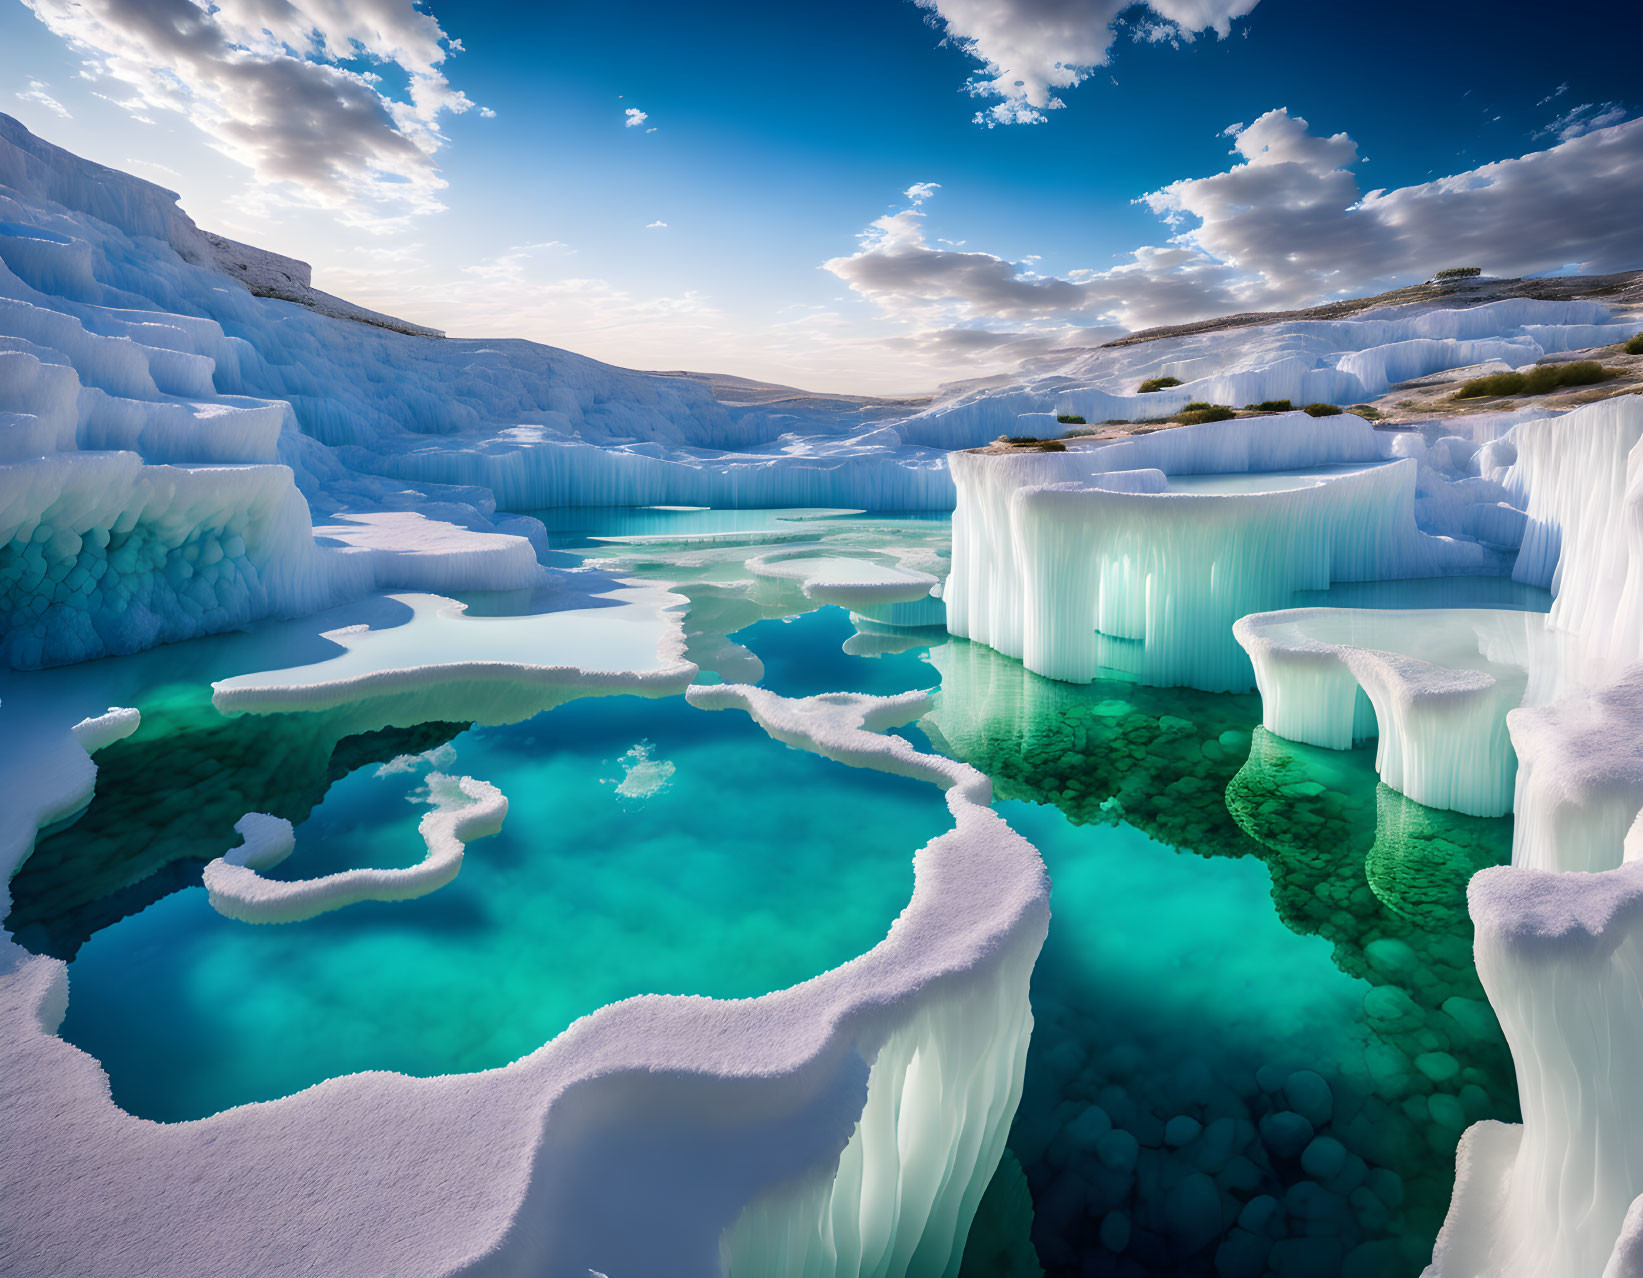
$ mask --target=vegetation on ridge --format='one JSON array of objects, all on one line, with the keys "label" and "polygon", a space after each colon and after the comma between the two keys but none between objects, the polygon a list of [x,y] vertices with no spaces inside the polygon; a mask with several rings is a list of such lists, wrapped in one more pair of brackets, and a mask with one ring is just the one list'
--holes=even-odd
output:
[{"label": "vegetation on ridge", "polygon": [[1564,387],[1591,385],[1607,380],[1617,375],[1616,371],[1604,368],[1594,360],[1536,365],[1527,372],[1505,372],[1466,381],[1454,394],[1454,398],[1462,399],[1511,395],[1539,395]]}]

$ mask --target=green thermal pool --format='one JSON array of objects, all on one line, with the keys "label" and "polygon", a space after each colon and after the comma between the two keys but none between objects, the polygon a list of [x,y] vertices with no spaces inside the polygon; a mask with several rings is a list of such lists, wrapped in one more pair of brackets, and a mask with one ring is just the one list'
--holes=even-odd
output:
[{"label": "green thermal pool", "polygon": [[[417,793],[431,767],[489,780],[510,798],[502,834],[472,844],[456,881],[418,901],[360,904],[298,924],[253,927],[218,916],[197,884],[179,889],[90,936],[74,957],[65,1036],[104,1062],[118,1103],[141,1116],[177,1120],[287,1093],[338,1074],[377,1067],[423,1075],[497,1067],[533,1050],[579,1017],[627,996],[651,992],[750,997],[809,978],[874,946],[912,893],[912,852],[951,824],[938,791],[926,784],[847,767],[774,743],[743,714],[696,711],[683,702],[614,698],[576,702],[513,727],[457,729],[419,758],[370,762],[339,777],[297,829],[297,850],[273,875],[304,878],[357,865],[407,865],[422,857]],[[74,827],[43,841],[32,861],[35,876],[79,853]],[[218,804],[222,849],[233,844],[231,804]],[[832,826],[808,818],[810,811],[850,813],[848,825]],[[162,737],[131,746],[164,757]],[[148,834],[166,838],[163,819]]]},{"label": "green thermal pool", "polygon": [[[789,619],[726,606],[710,589],[731,641],[757,656],[766,686],[784,695],[938,689],[933,711],[903,734],[989,774],[1001,814],[1042,851],[1052,879],[1052,926],[1031,987],[1036,1025],[1008,1155],[981,1205],[963,1275],[1415,1278],[1448,1202],[1456,1139],[1471,1121],[1517,1116],[1511,1062],[1473,971],[1463,891],[1472,871],[1508,857],[1511,825],[1426,810],[1376,782],[1372,747],[1339,753],[1297,747],[1261,730],[1259,698],[1145,688],[1120,680],[1061,685],[940,631],[860,634],[844,609],[819,607]],[[949,826],[934,788],[840,765],[774,743],[743,715],[629,697],[577,701],[508,728],[444,722],[361,732],[345,712],[222,719],[186,680],[155,691],[139,734],[100,753],[98,797],[80,818],[46,835],[16,878],[10,926],[27,947],[72,960],[65,1036],[103,1061],[119,1103],[147,1118],[180,1119],[283,1094],[344,1072],[381,1067],[423,1075],[503,1065],[608,1002],[647,991],[752,996],[811,977],[872,947],[909,898],[912,852]],[[216,915],[199,885],[200,866],[229,847],[241,813],[269,810],[297,822],[297,851],[271,874],[288,879],[419,860],[421,802],[432,771],[489,780],[511,800],[502,834],[472,844],[456,881],[416,902],[356,905],[297,925],[252,927]],[[549,522],[560,545],[631,533],[782,530],[794,512],[563,512]],[[1336,602],[1395,607],[1454,603],[1456,582],[1338,588]],[[1472,604],[1542,608],[1544,595],[1481,579],[1466,586]],[[932,520],[909,520],[905,535],[929,545]]]}]

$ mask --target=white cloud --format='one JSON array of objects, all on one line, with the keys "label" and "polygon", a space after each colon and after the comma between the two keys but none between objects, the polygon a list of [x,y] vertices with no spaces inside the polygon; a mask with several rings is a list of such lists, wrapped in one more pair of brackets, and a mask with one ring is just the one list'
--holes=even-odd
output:
[{"label": "white cloud", "polygon": [[39,80],[30,78],[27,91],[20,91],[16,94],[17,100],[34,103],[51,111],[63,119],[72,118],[70,111],[47,91],[49,86]]},{"label": "white cloud", "polygon": [[941,184],[932,182],[922,182],[911,185],[904,193],[907,200],[915,206],[922,203],[940,189]]},{"label": "white cloud", "polygon": [[625,111],[625,122],[624,127],[631,128],[638,127],[644,124],[649,117],[647,113],[637,108],[628,107]]},{"label": "white cloud", "polygon": [[647,224],[646,229],[665,229],[669,226],[665,221],[657,220]]},{"label": "white cloud", "polygon": [[[914,0],[944,27],[946,37],[980,63],[983,69],[967,85],[973,96],[999,98],[998,103],[976,115],[977,122],[993,125],[1043,122],[1046,111],[1065,106],[1057,91],[1076,86],[1107,61],[1120,15],[1135,6],[1135,0]],[[1139,39],[1181,41],[1211,29],[1224,39],[1233,19],[1248,14],[1259,0],[1143,0],[1152,16],[1135,27]]]},{"label": "white cloud", "polygon": [[[251,169],[257,181],[305,204],[334,210],[353,223],[376,224],[441,207],[436,193],[445,186],[432,158],[444,141],[438,122],[442,113],[467,111],[475,104],[448,83],[441,67],[454,47],[433,17],[408,0],[221,0],[207,9],[188,0],[25,0],[39,19],[83,54],[90,79],[114,79],[131,89],[127,110],[168,110],[184,115],[207,134],[215,148]],[[405,97],[389,95],[380,76],[341,65],[361,60],[396,68],[408,81]]]},{"label": "white cloud", "polygon": [[1573,264],[1592,272],[1620,271],[1643,262],[1643,119],[1598,128],[1539,151],[1417,186],[1362,194],[1351,168],[1359,161],[1356,143],[1346,134],[1314,135],[1305,121],[1279,108],[1232,132],[1238,163],[1211,177],[1178,180],[1142,198],[1176,232],[1166,244],[1135,248],[1118,266],[1046,275],[992,254],[941,247],[925,236],[926,212],[914,206],[879,218],[863,233],[858,251],[823,264],[888,318],[934,330],[984,330],[991,345],[1004,329],[1029,336],[1078,320],[1120,323],[1132,329],[1243,310],[1297,307],[1422,279],[1443,266],[1476,265],[1497,276],[1527,275]]},{"label": "white cloud", "polygon": [[1085,288],[1067,280],[1039,277],[1020,265],[990,254],[935,247],[928,242],[924,228],[926,214],[918,208],[934,188],[932,184],[919,184],[907,190],[914,206],[876,219],[861,236],[857,253],[823,262],[823,267],[889,314],[927,320],[1018,319],[1056,315],[1083,310],[1087,303]]},{"label": "white cloud", "polygon": [[1534,134],[1535,138],[1554,136],[1561,141],[1567,141],[1598,129],[1625,121],[1631,113],[1621,104],[1606,102],[1601,104],[1586,103],[1571,108],[1557,116],[1551,123]]},{"label": "white cloud", "polygon": [[911,208],[876,219],[862,235],[857,253],[827,261],[822,265],[891,318],[946,328],[1000,326],[1016,330],[1026,321],[1037,327],[1065,325],[1071,317],[1103,314],[1130,324],[1141,316],[1126,300],[1131,294],[1145,298],[1146,323],[1167,322],[1203,302],[1205,255],[1183,248],[1139,250],[1130,264],[1108,272],[1072,271],[1064,277],[1040,275],[1025,262],[1014,262],[989,253],[937,247],[925,237],[925,212]]}]

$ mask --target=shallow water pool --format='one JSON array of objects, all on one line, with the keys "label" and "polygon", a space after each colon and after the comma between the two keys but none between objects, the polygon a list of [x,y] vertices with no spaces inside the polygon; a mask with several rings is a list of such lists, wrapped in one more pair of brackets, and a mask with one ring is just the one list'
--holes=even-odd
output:
[{"label": "shallow water pool", "polygon": [[1150,688],[1112,679],[1077,687],[1041,678],[986,648],[956,642],[930,652],[944,680],[935,710],[919,727],[935,745],[991,775],[1003,814],[1043,852],[1052,881],[1050,935],[1033,977],[1034,1033],[1020,1108],[1009,1138],[1032,1202],[1030,1220],[1001,1190],[971,1241],[978,1253],[1018,1254],[1024,1235],[1050,1275],[1277,1275],[1281,1278],[1416,1278],[1447,1206],[1456,1140],[1470,1121],[1517,1118],[1511,1061],[1473,970],[1464,885],[1475,870],[1509,857],[1511,823],[1426,810],[1376,782],[1372,748],[1341,753],[1295,746],[1259,729],[1259,698]]},{"label": "shallow water pool", "polygon": [[943,631],[919,631],[907,637],[918,645],[910,650],[871,656],[856,655],[845,648],[857,631],[845,609],[828,606],[792,618],[762,620],[733,634],[734,640],[754,652],[764,664],[764,675],[759,684],[785,696],[800,697],[845,690],[885,696],[935,687],[941,678],[925,656],[929,644],[947,641]]},{"label": "shallow water pool", "polygon": [[[951,824],[938,791],[922,783],[847,767],[774,743],[743,714],[696,711],[683,702],[612,698],[577,702],[511,727],[464,729],[419,757],[364,765],[337,781],[297,830],[297,851],[273,873],[300,878],[357,865],[403,865],[421,859],[416,795],[432,768],[489,780],[511,801],[502,834],[471,844],[457,880],[429,896],[409,902],[360,904],[295,925],[252,926],[216,915],[198,885],[177,891],[90,937],[70,967],[71,999],[62,1034],[103,1061],[119,1104],[144,1117],[179,1120],[286,1093],[339,1074],[377,1067],[424,1075],[500,1066],[534,1049],[582,1014],[641,992],[749,997],[802,981],[866,951],[881,939],[912,893],[912,852]],[[847,825],[811,820],[814,811],[850,814]]]}]

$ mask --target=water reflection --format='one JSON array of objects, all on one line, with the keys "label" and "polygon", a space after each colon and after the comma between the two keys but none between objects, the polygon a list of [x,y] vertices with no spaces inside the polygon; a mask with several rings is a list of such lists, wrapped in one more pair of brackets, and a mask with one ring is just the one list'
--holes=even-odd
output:
[{"label": "water reflection", "polygon": [[[1079,687],[1042,679],[986,648],[953,642],[929,654],[943,679],[937,709],[920,724],[934,745],[990,773],[1012,822],[1043,849],[1053,879],[1051,936],[1034,977],[1035,1036],[1011,1147],[1021,1159],[1036,1208],[1031,1239],[1050,1274],[1415,1275],[1423,1267],[1449,1198],[1456,1139],[1472,1120],[1517,1117],[1511,1062],[1473,970],[1464,884],[1474,870],[1509,858],[1511,823],[1427,810],[1376,782],[1371,751],[1339,753],[1296,746],[1259,729],[1259,699],[1150,688],[1113,680]],[[996,1251],[982,1216],[976,1253]],[[1261,903],[1235,864],[1260,877]],[[1173,848],[1213,860],[1183,865]]]}]

